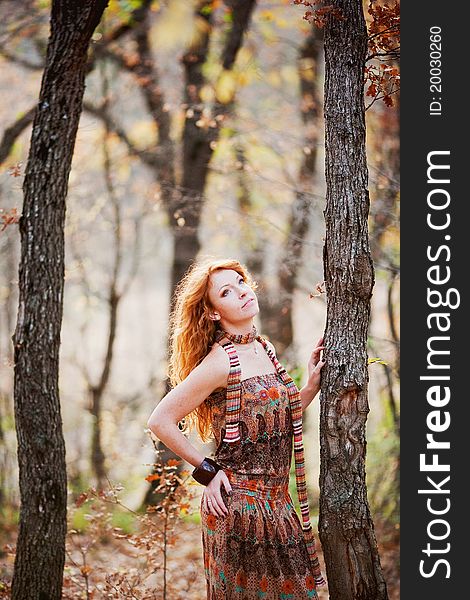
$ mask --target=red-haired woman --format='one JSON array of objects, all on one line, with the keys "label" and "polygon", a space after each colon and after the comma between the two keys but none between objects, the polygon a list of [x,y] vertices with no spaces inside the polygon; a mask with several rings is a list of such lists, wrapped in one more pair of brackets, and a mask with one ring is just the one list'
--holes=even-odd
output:
[{"label": "red-haired woman", "polygon": [[[208,600],[264,599],[268,600],[317,598],[316,587],[325,583],[320,571],[308,509],[302,438],[302,413],[318,393],[320,386],[322,339],[317,342],[308,363],[308,380],[300,391],[277,359],[272,344],[257,334],[253,319],[259,311],[255,285],[246,268],[236,260],[204,259],[191,267],[177,289],[175,308],[171,318],[171,345],[169,373],[173,388],[160,402],[148,420],[148,427],[164,444],[194,467],[193,477],[205,487],[201,502],[202,539]],[[212,435],[217,446],[213,457],[204,457],[188,440],[184,431],[195,426],[204,443]],[[302,522],[295,511],[288,488],[293,446],[296,471],[296,479]],[[178,425],[184,419],[185,425],[182,433]]]}]

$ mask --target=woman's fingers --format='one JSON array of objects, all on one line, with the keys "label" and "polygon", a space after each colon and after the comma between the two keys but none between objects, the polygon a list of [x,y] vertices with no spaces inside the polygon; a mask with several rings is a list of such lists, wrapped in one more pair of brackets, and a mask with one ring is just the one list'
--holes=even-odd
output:
[{"label": "woman's fingers", "polygon": [[228,514],[228,510],[224,503],[220,493],[215,497],[213,504],[215,503],[215,508],[218,512],[219,516],[223,516],[227,514]]},{"label": "woman's fingers", "polygon": [[221,497],[217,498],[217,496],[213,495],[207,498],[207,507],[208,511],[216,516],[223,516],[228,513],[228,511]]},{"label": "woman's fingers", "polygon": [[221,481],[224,486],[227,493],[231,493],[232,487],[226,474],[223,470],[220,470],[207,487],[204,495],[207,511],[217,516],[223,516],[228,514],[228,508],[226,507],[221,495]]},{"label": "woman's fingers", "polygon": [[207,495],[206,494],[204,498],[205,504],[205,508],[207,511],[208,512],[212,514],[215,514],[215,512],[212,505],[212,499]]},{"label": "woman's fingers", "polygon": [[323,346],[318,346],[312,351],[311,358],[315,363],[317,363],[320,357],[320,352],[326,348]]},{"label": "woman's fingers", "polygon": [[227,493],[231,493],[232,489],[232,487],[228,478],[226,474],[222,470],[222,473],[221,478],[224,486]]}]

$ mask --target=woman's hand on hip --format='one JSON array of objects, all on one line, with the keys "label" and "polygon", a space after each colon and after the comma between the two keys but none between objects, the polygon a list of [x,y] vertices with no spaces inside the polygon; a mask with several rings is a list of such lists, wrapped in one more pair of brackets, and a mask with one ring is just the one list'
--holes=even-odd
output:
[{"label": "woman's hand on hip", "polygon": [[223,501],[221,493],[221,484],[223,484],[227,493],[231,493],[232,487],[226,474],[221,468],[206,487],[203,494],[203,500],[202,500],[204,508],[210,513],[216,516],[223,516],[228,514],[228,510]]}]

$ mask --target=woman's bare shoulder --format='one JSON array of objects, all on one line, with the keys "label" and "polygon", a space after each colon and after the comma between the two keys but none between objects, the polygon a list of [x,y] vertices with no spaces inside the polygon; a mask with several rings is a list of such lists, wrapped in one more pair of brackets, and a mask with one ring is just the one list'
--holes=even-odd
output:
[{"label": "woman's bare shoulder", "polygon": [[199,365],[199,367],[209,374],[212,380],[216,380],[218,384],[217,387],[226,387],[228,375],[230,370],[230,363],[229,358],[226,352],[218,343],[214,343],[207,355],[204,358]]}]

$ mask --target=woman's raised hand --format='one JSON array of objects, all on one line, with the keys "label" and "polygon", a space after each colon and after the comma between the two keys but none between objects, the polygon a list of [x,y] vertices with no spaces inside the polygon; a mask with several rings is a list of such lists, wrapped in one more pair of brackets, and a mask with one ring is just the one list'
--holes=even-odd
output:
[{"label": "woman's raised hand", "polygon": [[208,512],[216,516],[223,516],[228,514],[228,510],[223,501],[221,494],[221,483],[223,484],[227,493],[231,493],[232,487],[226,474],[221,468],[206,487],[203,494],[203,506]]}]

